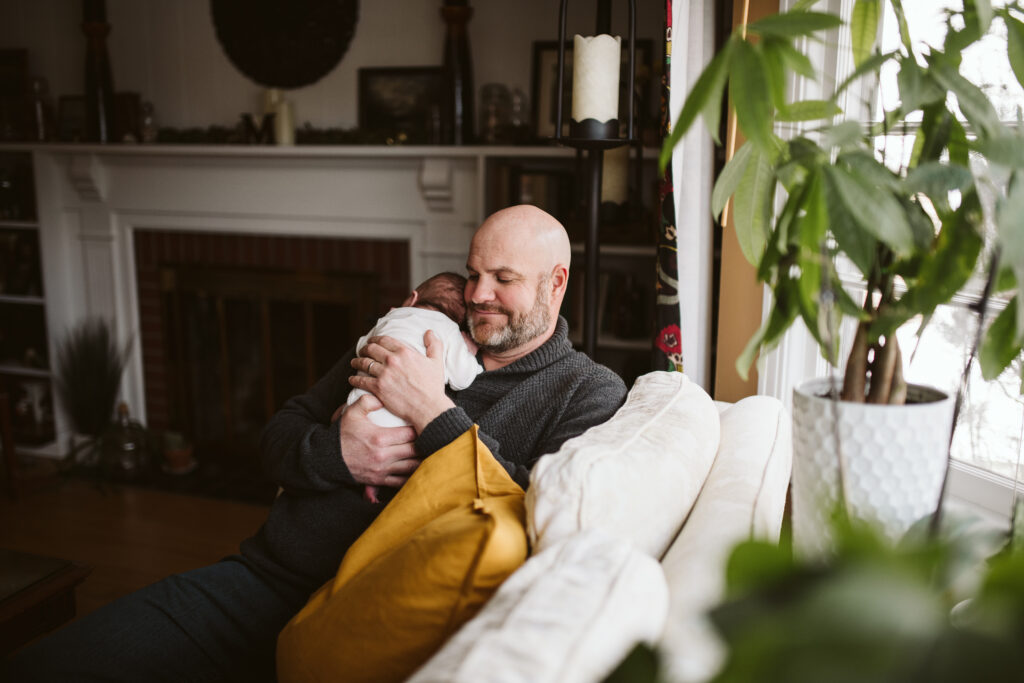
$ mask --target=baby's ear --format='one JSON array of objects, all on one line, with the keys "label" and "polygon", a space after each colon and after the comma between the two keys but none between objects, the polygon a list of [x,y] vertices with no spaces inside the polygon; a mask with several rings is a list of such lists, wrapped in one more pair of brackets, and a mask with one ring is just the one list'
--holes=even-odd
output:
[{"label": "baby's ear", "polygon": [[414,290],[410,294],[401,304],[402,307],[410,307],[414,305],[418,299],[418,292]]}]

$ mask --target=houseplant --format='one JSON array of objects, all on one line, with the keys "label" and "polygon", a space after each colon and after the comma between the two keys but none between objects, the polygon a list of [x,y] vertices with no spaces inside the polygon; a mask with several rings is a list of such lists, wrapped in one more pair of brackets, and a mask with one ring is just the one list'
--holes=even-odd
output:
[{"label": "houseplant", "polygon": [[67,457],[70,464],[97,466],[101,464],[103,436],[111,426],[122,375],[131,344],[119,345],[106,320],[99,318],[87,318],[69,330],[58,343],[55,370],[55,382],[58,398],[71,421],[76,434],[84,438],[77,441]]},{"label": "houseplant", "polygon": [[[1017,294],[989,329],[980,355],[986,376],[994,376],[1020,354],[1024,330],[1024,308],[1016,305],[1024,284],[1024,178],[1024,139],[1017,128],[1002,123],[985,93],[958,73],[963,51],[980,40],[999,21],[1007,28],[1009,59],[1017,79],[1024,83],[1024,27],[1017,2],[994,10],[987,0],[965,0],[965,10],[947,14],[947,35],[942,48],[925,49],[912,42],[900,0],[889,0],[899,23],[901,47],[884,55],[874,48],[882,2],[857,0],[850,24],[855,70],[829,99],[786,101],[785,83],[794,76],[814,77],[812,62],[797,46],[799,40],[820,40],[823,33],[842,24],[837,16],[810,10],[813,0],[735,31],[698,78],[663,149],[661,163],[664,168],[675,145],[701,114],[714,133],[726,85],[739,126],[747,140],[723,169],[712,194],[713,211],[721,213],[731,198],[738,243],[774,298],[763,323],[736,363],[744,377],[757,354],[772,349],[798,317],[802,319],[828,363],[840,368],[838,330],[843,318],[857,322],[840,389],[829,380],[811,392],[797,390],[794,399],[794,532],[798,540],[826,528],[825,513],[840,495],[856,514],[882,523],[893,540],[918,516],[935,508],[947,462],[951,401],[927,418],[919,432],[940,436],[930,449],[903,441],[910,415],[925,412],[920,405],[893,419],[885,406],[903,405],[916,391],[904,381],[896,329],[919,315],[926,323],[938,305],[949,303],[974,272],[985,245],[985,225],[995,225],[984,305],[991,290],[1012,288]],[[839,96],[860,78],[878,74],[885,64],[897,69],[898,104],[876,124],[864,125],[839,111]],[[913,152],[894,169],[883,163],[875,146],[876,137],[895,131],[914,134]],[[879,467],[886,482],[895,482],[882,506],[853,485],[863,474]],[[863,277],[866,293],[859,302],[844,289],[836,264],[846,262]],[[772,128],[779,121],[797,122],[805,132],[784,140]],[[899,438],[861,439],[886,423],[893,425]],[[916,483],[919,495],[913,500],[902,495],[903,481]],[[803,443],[825,471],[819,471],[799,447]],[[900,443],[903,453],[885,453],[886,445]],[[991,206],[982,200],[983,190],[997,195]],[[800,430],[807,423],[820,430],[807,436]],[[857,404],[868,407],[852,417],[846,414]],[[864,453],[853,453],[859,442],[868,445]],[[812,406],[821,415],[804,415]],[[876,464],[861,468],[867,457]]]}]

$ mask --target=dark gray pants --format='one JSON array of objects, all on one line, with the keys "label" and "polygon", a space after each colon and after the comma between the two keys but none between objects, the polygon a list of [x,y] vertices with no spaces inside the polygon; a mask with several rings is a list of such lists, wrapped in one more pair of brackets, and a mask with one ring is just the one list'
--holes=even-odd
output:
[{"label": "dark gray pants", "polygon": [[270,583],[252,571],[241,557],[232,557],[209,566],[167,578],[113,602],[18,652],[7,665],[5,680],[22,682],[39,681],[68,683],[78,681],[105,681],[146,682],[271,681],[275,680],[275,647],[278,633],[309,597],[306,591]]}]

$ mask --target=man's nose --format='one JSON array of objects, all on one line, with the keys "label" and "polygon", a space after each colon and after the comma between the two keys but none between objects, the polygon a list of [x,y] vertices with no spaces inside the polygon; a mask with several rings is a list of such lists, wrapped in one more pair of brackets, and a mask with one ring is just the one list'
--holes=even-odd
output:
[{"label": "man's nose", "polygon": [[482,303],[494,299],[494,291],[492,287],[482,279],[479,279],[469,291],[470,295],[470,300],[474,303]]}]

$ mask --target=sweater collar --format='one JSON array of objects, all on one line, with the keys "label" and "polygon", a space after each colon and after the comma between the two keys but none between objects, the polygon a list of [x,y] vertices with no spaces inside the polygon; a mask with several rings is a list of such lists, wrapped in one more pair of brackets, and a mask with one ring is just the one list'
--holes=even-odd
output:
[{"label": "sweater collar", "polygon": [[555,329],[550,338],[539,347],[530,353],[506,366],[489,372],[496,373],[509,373],[532,372],[539,370],[564,357],[574,349],[568,338],[568,324],[565,318],[559,314]]}]

